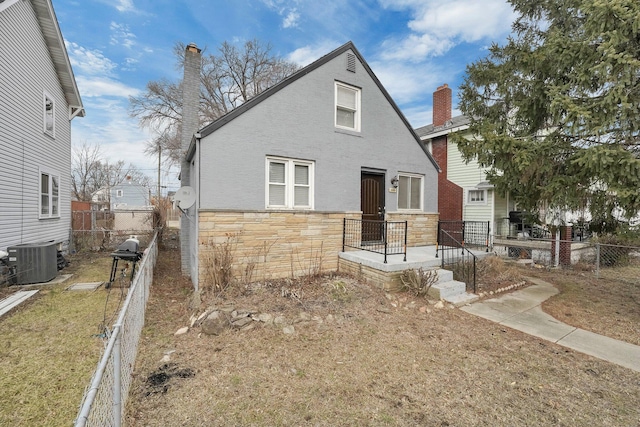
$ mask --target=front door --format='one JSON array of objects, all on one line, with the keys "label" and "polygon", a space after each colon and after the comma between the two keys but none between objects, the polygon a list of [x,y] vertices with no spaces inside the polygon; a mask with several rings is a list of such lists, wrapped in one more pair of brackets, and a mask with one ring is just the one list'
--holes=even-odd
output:
[{"label": "front door", "polygon": [[384,175],[364,172],[361,173],[361,205],[363,225],[362,226],[362,242],[380,242],[383,240],[385,199],[384,198]]}]

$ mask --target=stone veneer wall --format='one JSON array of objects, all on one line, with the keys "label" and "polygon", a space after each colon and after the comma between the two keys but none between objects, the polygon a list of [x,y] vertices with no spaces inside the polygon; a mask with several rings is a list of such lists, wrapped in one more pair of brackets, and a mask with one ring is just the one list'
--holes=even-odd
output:
[{"label": "stone veneer wall", "polygon": [[386,272],[358,263],[339,258],[339,272],[356,278],[360,280],[364,280],[387,291],[394,292],[400,291],[402,288],[402,283],[400,277],[404,271]]},{"label": "stone veneer wall", "polygon": [[437,237],[438,221],[439,217],[438,213],[407,213],[391,212],[386,215],[387,221],[407,221],[407,247],[413,247],[435,245],[437,242]]},{"label": "stone veneer wall", "polygon": [[[210,211],[204,210],[199,212],[199,279],[200,287],[206,286],[211,280],[210,267],[212,263],[214,246],[229,242],[232,249],[233,274],[236,279],[257,281],[281,278],[303,276],[311,273],[335,271],[338,269],[338,252],[342,251],[343,218],[361,219],[361,212],[278,211]],[[248,277],[248,267],[251,271],[251,278]]]}]

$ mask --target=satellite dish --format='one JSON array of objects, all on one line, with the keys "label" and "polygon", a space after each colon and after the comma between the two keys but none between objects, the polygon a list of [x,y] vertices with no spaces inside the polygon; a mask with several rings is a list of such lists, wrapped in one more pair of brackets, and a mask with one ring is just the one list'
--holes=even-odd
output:
[{"label": "satellite dish", "polygon": [[194,205],[196,198],[196,194],[193,188],[188,186],[184,186],[177,190],[174,197],[174,201],[177,207],[181,210],[187,209]]}]

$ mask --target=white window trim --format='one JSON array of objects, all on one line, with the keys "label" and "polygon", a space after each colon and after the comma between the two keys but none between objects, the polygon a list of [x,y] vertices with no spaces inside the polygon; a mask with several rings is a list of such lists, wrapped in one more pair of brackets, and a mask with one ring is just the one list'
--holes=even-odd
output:
[{"label": "white window trim", "polygon": [[17,3],[18,0],[6,0],[2,3],[0,3],[0,12],[14,4]]},{"label": "white window trim", "polygon": [[[51,219],[60,218],[61,198],[61,188],[60,175],[54,171],[44,168],[39,168],[38,179],[38,211],[39,219]],[[48,175],[49,179],[49,191],[48,195],[49,199],[49,208],[47,214],[42,214],[42,175],[44,174]],[[53,206],[53,187],[52,183],[53,177],[57,178],[58,186],[57,214],[52,214]]]},{"label": "white window trim", "polygon": [[398,172],[398,178],[403,177],[416,178],[420,178],[420,207],[416,209],[408,208],[400,208],[400,192],[398,187],[397,196],[397,203],[398,211],[410,212],[420,212],[424,210],[424,188],[425,182],[424,184],[425,179],[424,175],[412,173]]},{"label": "white window trim", "polygon": [[[56,101],[54,97],[49,93],[47,91],[43,91],[43,132],[50,137],[55,138],[56,118]],[[50,132],[47,128],[47,112],[46,108],[47,100],[48,98],[52,103],[52,129]]]},{"label": "white window trim", "polygon": [[[469,188],[467,189],[466,190],[466,205],[474,205],[476,206],[487,205],[488,201],[487,202],[488,194],[487,189]],[[483,193],[483,200],[481,201],[471,201],[469,192],[470,193],[472,191],[479,191]]]},{"label": "white window trim", "polygon": [[[266,158],[265,167],[265,206],[267,209],[298,210],[314,210],[314,162],[305,160],[270,156]],[[269,166],[271,162],[285,163],[285,205],[270,205],[269,202]],[[303,165],[309,168],[309,206],[293,206],[295,186],[293,181],[295,176],[295,165]]]},{"label": "white window trim", "polygon": [[[334,124],[336,128],[357,132],[361,132],[361,89],[356,87],[352,86],[336,81],[334,89]],[[353,128],[345,126],[339,125],[337,117],[338,103],[338,88],[341,87],[352,90],[356,92],[356,104],[354,118],[354,126]]]}]

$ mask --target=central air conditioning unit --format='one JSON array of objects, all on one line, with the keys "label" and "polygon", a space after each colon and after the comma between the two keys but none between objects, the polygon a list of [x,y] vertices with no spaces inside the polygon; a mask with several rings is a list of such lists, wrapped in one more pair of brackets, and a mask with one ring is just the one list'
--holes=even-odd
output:
[{"label": "central air conditioning unit", "polygon": [[48,282],[57,276],[57,244],[53,241],[16,245],[8,248],[8,266],[13,269],[14,276],[10,282],[19,285]]}]

